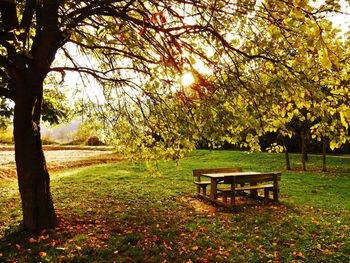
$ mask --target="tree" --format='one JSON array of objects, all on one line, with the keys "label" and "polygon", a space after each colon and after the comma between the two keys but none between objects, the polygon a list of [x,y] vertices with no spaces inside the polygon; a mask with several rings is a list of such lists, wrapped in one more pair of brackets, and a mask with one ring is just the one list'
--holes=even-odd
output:
[{"label": "tree", "polygon": [[[120,88],[127,86],[137,89],[142,87],[136,79],[149,74],[152,65],[153,69],[161,64],[182,71],[182,66],[186,59],[183,54],[184,49],[193,52],[194,48],[186,42],[190,35],[205,32],[209,33],[214,30],[209,24],[218,3],[214,2],[180,1],[138,1],[134,0],[124,1],[117,0],[99,1],[59,1],[55,0],[29,1],[0,0],[0,20],[0,75],[1,79],[0,96],[10,99],[15,103],[13,120],[15,144],[15,152],[19,189],[21,195],[23,215],[23,227],[31,231],[55,227],[57,222],[50,191],[50,182],[41,143],[40,132],[40,120],[42,112],[43,90],[43,82],[51,71],[59,72],[64,78],[65,71],[70,70],[91,75],[100,81],[112,80]],[[67,43],[73,44],[99,62],[88,66],[76,58],[70,51],[70,47]],[[70,63],[63,65],[53,64],[60,49]],[[194,25],[184,22],[185,18],[189,18],[195,15],[204,24]],[[221,2],[220,9],[224,8]]]},{"label": "tree", "polygon": [[[214,86],[210,93],[221,101],[202,99],[209,91],[206,84],[194,91],[197,96],[193,101],[211,103],[230,110],[230,102],[222,104],[226,95],[242,94],[233,100],[240,110],[232,115],[238,116],[236,128],[228,124],[222,129],[226,135],[236,129],[243,133],[248,144],[255,145],[263,130],[252,128],[261,127],[254,119],[257,115],[260,121],[268,104],[258,103],[264,96],[251,96],[264,93],[272,71],[278,68],[291,79],[302,79],[304,75],[299,63],[292,62],[284,54],[289,53],[294,44],[298,50],[297,40],[298,26],[304,25],[310,41],[317,30],[324,28],[319,22],[327,11],[339,11],[338,1],[328,1],[318,9],[308,5],[308,1],[263,1],[258,3],[254,0],[234,1],[180,1],[176,0],[158,1],[123,0],[71,1],[44,0],[32,1],[0,0],[0,96],[10,99],[15,103],[13,120],[18,181],[23,213],[23,227],[31,231],[55,227],[57,222],[50,191],[50,182],[40,139],[40,123],[44,93],[44,82],[48,75],[54,72],[64,79],[66,70],[74,71],[92,76],[104,86],[107,100],[119,99],[117,110],[125,108],[132,101],[140,110],[132,113],[144,115],[166,109],[148,107],[148,112],[142,112],[142,106],[146,98],[155,99],[161,104],[167,94],[174,92],[185,98],[176,86],[177,74],[193,70],[199,60],[211,67],[226,84],[229,76],[222,73],[227,65],[233,72],[235,87],[224,85],[221,93]],[[322,50],[318,55],[327,68],[330,64],[328,49],[321,42]],[[125,117],[128,122],[137,125],[129,111],[116,111],[114,118]],[[179,134],[192,133],[192,129],[174,129]],[[67,58],[65,63],[54,59],[60,54]],[[268,29],[269,35],[264,36],[260,27]],[[246,129],[247,120],[240,114],[251,120],[250,127]],[[163,89],[170,86],[175,87],[176,91]],[[217,117],[216,111],[204,111]],[[214,51],[212,55],[208,50],[210,46]],[[169,108],[179,108],[176,103]],[[262,74],[254,74],[261,69]],[[239,139],[237,134],[234,141]],[[106,81],[113,83],[106,85]]]},{"label": "tree", "polygon": [[[349,39],[342,39],[337,29],[333,28],[331,22],[325,18],[325,12],[339,12],[339,7],[338,3],[322,6],[318,9],[309,5],[307,1],[300,1],[288,2],[278,1],[273,3],[262,2],[260,8],[255,8],[257,15],[246,24],[242,34],[247,37],[249,41],[240,40],[240,50],[245,50],[249,54],[257,54],[254,60],[249,57],[233,54],[229,57],[223,56],[224,63],[217,63],[225,66],[217,83],[222,101],[221,105],[227,105],[221,108],[226,116],[230,116],[230,121],[221,123],[223,137],[227,137],[228,130],[232,130],[228,141],[244,141],[243,145],[259,150],[256,138],[268,133],[275,133],[280,134],[282,138],[295,136],[297,132],[301,139],[303,147],[302,162],[305,170],[306,141],[313,139],[321,140],[322,134],[332,137],[331,148],[339,147],[348,140],[348,125],[350,121],[347,116],[349,109],[348,95],[344,92],[348,87],[349,58],[348,43]],[[281,152],[284,148],[276,143],[270,148]],[[241,116],[245,121],[236,122]]]}]

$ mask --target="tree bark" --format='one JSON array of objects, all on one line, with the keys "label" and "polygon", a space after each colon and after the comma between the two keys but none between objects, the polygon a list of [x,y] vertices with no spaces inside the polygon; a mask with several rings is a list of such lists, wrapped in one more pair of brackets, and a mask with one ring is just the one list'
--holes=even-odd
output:
[{"label": "tree bark", "polygon": [[288,149],[285,147],[285,156],[286,166],[286,170],[291,170],[290,161]]},{"label": "tree bark", "polygon": [[57,220],[50,192],[50,179],[47,169],[41,141],[40,128],[41,105],[42,103],[42,87],[37,88],[27,87],[27,89],[21,89],[22,91],[31,90],[41,90],[40,92],[34,95],[29,92],[23,93],[16,97],[14,113],[14,124],[15,156],[19,189],[22,202],[23,220],[23,228],[30,231],[39,231],[43,229],[54,228],[57,224]]},{"label": "tree bark", "polygon": [[306,162],[307,158],[306,147],[306,136],[304,131],[303,130],[300,134],[301,144],[301,151],[302,167],[303,171],[306,171]]},{"label": "tree bark", "polygon": [[290,161],[288,147],[287,149],[286,137],[283,137],[282,135],[282,141],[284,146],[285,152],[285,158],[286,170],[291,170]]},{"label": "tree bark", "polygon": [[326,158],[327,143],[327,139],[323,136],[322,137],[322,171],[326,172],[327,171]]}]

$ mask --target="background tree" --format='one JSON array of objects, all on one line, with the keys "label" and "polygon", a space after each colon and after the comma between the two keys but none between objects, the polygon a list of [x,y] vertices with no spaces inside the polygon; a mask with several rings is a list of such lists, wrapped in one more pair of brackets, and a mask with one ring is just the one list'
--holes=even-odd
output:
[{"label": "background tree", "polygon": [[[307,140],[316,139],[321,140],[321,126],[332,129],[332,148],[339,147],[348,140],[347,133],[349,120],[346,116],[345,109],[349,112],[349,103],[344,91],[348,85],[347,78],[349,53],[347,48],[348,39],[344,39],[337,29],[333,28],[331,22],[326,19],[324,14],[328,11],[338,12],[340,7],[337,2],[316,9],[304,1],[289,3],[279,1],[272,3],[262,2],[261,6],[255,7],[256,16],[240,28],[249,41],[240,40],[237,44],[237,38],[233,38],[230,46],[237,45],[246,53],[226,52],[220,56],[222,62],[217,64],[223,67],[217,80],[219,96],[223,100],[218,104],[227,106],[221,108],[226,116],[230,116],[231,121],[221,125],[223,137],[229,138],[230,141],[247,141],[241,144],[259,150],[259,145],[256,138],[270,132],[281,134],[282,138],[291,137],[299,134],[303,146],[302,163],[305,170],[306,144]],[[227,129],[232,123],[234,128],[231,136],[227,136]],[[276,143],[270,148],[282,152],[283,148]],[[338,91],[342,96],[342,100],[337,95]],[[334,114],[341,108],[342,113]],[[330,100],[338,103],[325,103]],[[234,123],[241,117],[245,119]]]}]

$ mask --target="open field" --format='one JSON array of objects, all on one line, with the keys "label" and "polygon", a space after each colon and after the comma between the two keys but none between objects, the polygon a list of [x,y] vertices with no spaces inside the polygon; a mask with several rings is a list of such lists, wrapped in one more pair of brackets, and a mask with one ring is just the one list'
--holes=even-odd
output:
[{"label": "open field", "polygon": [[[61,225],[54,231],[47,231],[34,235],[18,231],[21,214],[16,182],[12,180],[0,182],[0,261],[9,262],[326,262],[350,262],[350,158],[328,158],[329,172],[324,173],[320,171],[322,162],[320,156],[310,156],[308,166],[311,171],[303,172],[299,169],[285,172],[283,155],[261,153],[255,154],[227,151],[197,151],[179,162],[178,167],[172,160],[157,163],[159,173],[150,172],[144,162],[134,163],[123,161],[117,163],[71,169],[52,173],[52,193]],[[196,198],[191,170],[197,168],[222,167],[235,167],[240,166],[246,171],[282,171],[280,205],[264,204],[257,201],[252,204],[241,204],[236,210],[226,210],[201,201]],[[292,168],[300,167],[299,156],[291,155]]]},{"label": "open field", "polygon": [[[47,163],[49,171],[54,171],[62,169],[82,166],[109,162],[113,162],[121,159],[121,157],[113,154],[111,148],[105,147],[74,147],[48,146],[44,146],[44,150]],[[11,146],[0,146],[0,179],[9,178],[14,178],[16,173],[15,172],[15,165],[14,148]]]}]

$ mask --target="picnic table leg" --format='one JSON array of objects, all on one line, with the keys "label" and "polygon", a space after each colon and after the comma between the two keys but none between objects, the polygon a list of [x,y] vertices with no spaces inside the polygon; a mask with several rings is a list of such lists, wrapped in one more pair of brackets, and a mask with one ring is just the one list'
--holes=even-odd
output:
[{"label": "picnic table leg", "polygon": [[264,190],[264,201],[267,202],[269,198],[269,190],[270,189],[266,188]]},{"label": "picnic table leg", "polygon": [[206,196],[207,195],[206,192],[206,185],[203,185],[203,195]]},{"label": "picnic table leg", "polygon": [[216,200],[217,194],[217,182],[216,178],[211,178],[211,182],[210,197],[212,200]]},{"label": "picnic table leg", "polygon": [[[254,190],[250,190],[250,193],[253,198],[257,198],[258,196],[258,192],[255,188]],[[256,184],[258,183],[252,183],[249,185],[254,186],[258,185]]]},{"label": "picnic table leg", "polygon": [[[197,185],[197,194],[200,194],[201,190],[201,186],[199,185]],[[201,180],[201,176],[199,175],[197,175],[197,182],[200,182]]]},{"label": "picnic table leg", "polygon": [[279,189],[278,180],[277,174],[274,174],[273,177],[274,181],[273,192],[273,201],[277,203],[278,201],[278,193]]},{"label": "picnic table leg", "polygon": [[235,195],[236,191],[234,190],[232,190],[231,193],[231,204],[230,202],[231,206],[235,206],[235,199],[236,193]]},{"label": "picnic table leg", "polygon": [[234,206],[235,205],[235,201],[236,191],[235,192],[236,184],[236,179],[234,176],[233,179],[231,183],[231,206]]}]

